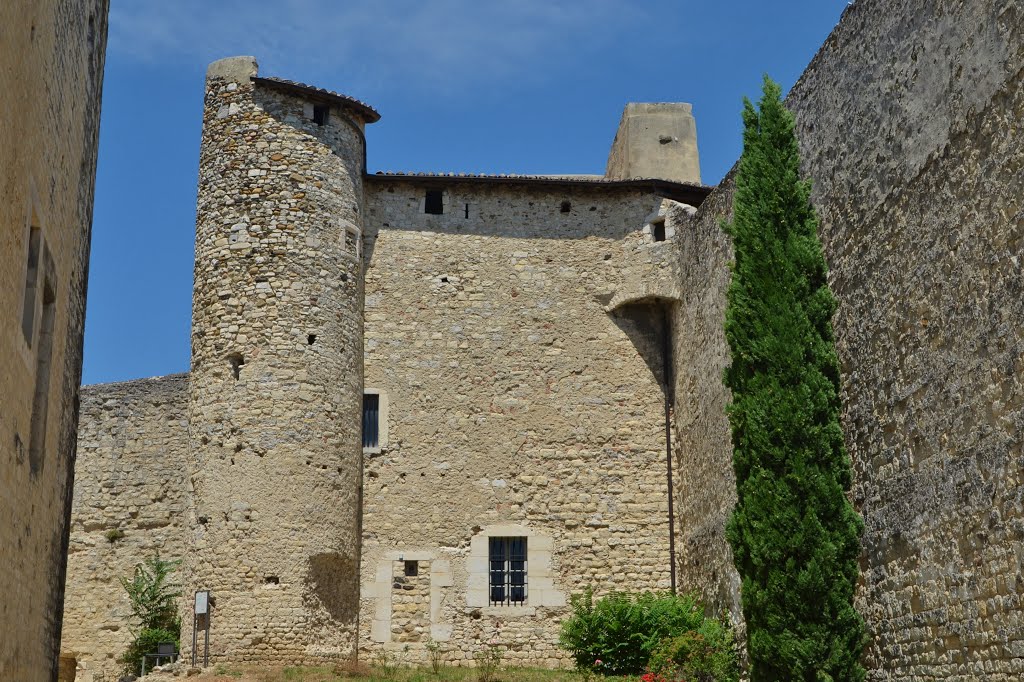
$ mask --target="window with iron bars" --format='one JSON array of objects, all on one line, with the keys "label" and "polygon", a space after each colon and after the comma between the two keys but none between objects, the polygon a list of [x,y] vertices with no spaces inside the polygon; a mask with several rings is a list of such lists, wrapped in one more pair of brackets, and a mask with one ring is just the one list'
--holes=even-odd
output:
[{"label": "window with iron bars", "polygon": [[489,601],[492,606],[508,606],[525,605],[527,598],[527,537],[489,537]]}]

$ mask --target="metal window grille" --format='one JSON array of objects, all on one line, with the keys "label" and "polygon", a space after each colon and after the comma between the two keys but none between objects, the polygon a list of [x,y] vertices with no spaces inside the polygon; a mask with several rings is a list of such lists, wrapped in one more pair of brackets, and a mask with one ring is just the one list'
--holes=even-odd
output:
[{"label": "metal window grille", "polygon": [[525,605],[528,596],[527,579],[527,537],[490,537],[489,542],[489,589],[491,605]]},{"label": "metal window grille", "polygon": [[365,448],[374,448],[379,447],[379,394],[364,394],[362,418],[362,446]]}]

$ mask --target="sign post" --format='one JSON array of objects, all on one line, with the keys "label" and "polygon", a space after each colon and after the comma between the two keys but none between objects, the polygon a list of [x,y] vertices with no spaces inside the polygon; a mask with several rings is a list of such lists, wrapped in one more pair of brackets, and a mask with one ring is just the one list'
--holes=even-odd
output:
[{"label": "sign post", "polygon": [[195,667],[197,662],[197,636],[200,626],[204,631],[204,645],[203,668],[208,667],[209,661],[209,638],[211,618],[211,602],[209,589],[195,592],[194,605],[193,634],[192,643],[192,666]]}]

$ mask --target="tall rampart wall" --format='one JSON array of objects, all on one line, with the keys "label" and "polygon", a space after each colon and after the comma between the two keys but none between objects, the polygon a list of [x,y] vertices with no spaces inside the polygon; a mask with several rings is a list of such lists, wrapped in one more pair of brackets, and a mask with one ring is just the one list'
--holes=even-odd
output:
[{"label": "tall rampart wall", "polygon": [[[131,578],[135,565],[157,555],[166,560],[180,560],[186,551],[187,533],[185,518],[187,487],[188,375],[174,375],[82,388],[78,451],[67,578],[67,603],[61,647],[63,658],[76,661],[77,682],[118,679],[121,667],[117,660],[132,640],[133,621],[127,596],[119,579]],[[180,583],[180,571],[174,577]]]},{"label": "tall rampart wall", "polygon": [[[796,116],[805,176],[812,179],[832,285],[840,304],[834,320],[842,369],[843,424],[856,475],[853,498],[866,523],[858,604],[872,635],[866,658],[872,680],[961,679],[1018,680],[1024,670],[1024,615],[1020,601],[1024,529],[1021,435],[1024,431],[1024,287],[1020,270],[1024,249],[1024,151],[1019,123],[1024,119],[1024,17],[1018,1],[860,0],[851,7],[789,95],[787,103]],[[722,531],[734,497],[722,373],[728,353],[721,330],[730,251],[718,225],[731,209],[732,182],[727,179],[704,204],[691,231],[681,239],[680,268],[689,283],[705,282],[705,291],[685,299],[676,322],[679,503],[684,553],[679,562],[684,581],[722,604],[737,607],[736,579]]]}]

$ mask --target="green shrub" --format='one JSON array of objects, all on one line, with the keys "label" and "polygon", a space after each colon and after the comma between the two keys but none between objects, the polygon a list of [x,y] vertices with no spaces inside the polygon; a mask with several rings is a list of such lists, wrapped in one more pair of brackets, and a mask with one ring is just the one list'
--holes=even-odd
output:
[{"label": "green shrub", "polygon": [[739,682],[738,659],[731,629],[715,618],[706,618],[697,629],[663,640],[652,653],[648,667],[653,679],[692,682]]},{"label": "green shrub", "polygon": [[[145,628],[140,631],[119,660],[123,667],[123,675],[139,675],[143,655],[155,653],[159,644],[167,642],[179,642],[179,631]],[[147,664],[148,669],[156,663],[151,659]],[[160,662],[167,663],[167,659]]]},{"label": "green shrub", "polygon": [[661,641],[699,627],[705,620],[702,607],[693,596],[675,596],[668,594],[614,592],[594,602],[592,588],[588,588],[581,594],[572,596],[570,602],[572,615],[563,622],[560,640],[562,647],[571,653],[578,668],[608,675],[635,675],[644,671],[652,652]]},{"label": "green shrub", "polygon": [[129,598],[133,617],[137,622],[139,628],[132,643],[119,660],[126,675],[135,675],[140,669],[144,654],[156,653],[158,643],[173,642],[177,651],[180,647],[180,622],[175,603],[181,593],[177,584],[172,581],[172,573],[181,561],[164,561],[158,555],[136,565],[131,580],[122,577],[120,581]]}]

